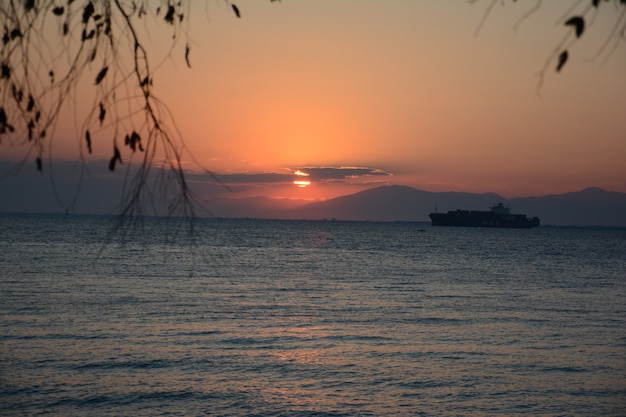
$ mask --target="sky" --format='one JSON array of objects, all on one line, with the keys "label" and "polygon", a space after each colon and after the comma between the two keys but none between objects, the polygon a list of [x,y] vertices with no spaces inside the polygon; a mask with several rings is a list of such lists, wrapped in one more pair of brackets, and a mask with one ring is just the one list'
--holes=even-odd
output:
[{"label": "sky", "polygon": [[[494,192],[509,198],[565,193],[593,186],[626,193],[626,45],[624,41],[611,53],[596,58],[619,13],[612,4],[604,4],[579,41],[569,48],[570,58],[559,75],[555,71],[556,60],[550,62],[540,89],[538,74],[569,29],[562,25],[572,2],[543,2],[537,12],[521,21],[534,4],[527,2],[497,2],[483,23],[483,18],[492,1],[332,0],[235,1],[242,17],[237,18],[227,2],[212,0],[194,3],[188,30],[191,41],[190,68],[186,67],[180,46],[157,68],[154,93],[168,105],[187,148],[182,160],[202,199],[224,194],[232,198],[261,196],[308,200],[326,199],[386,184],[400,184],[428,191]],[[77,158],[76,139],[68,139],[55,150],[54,158],[69,160]],[[110,157],[110,142],[95,145],[93,160]],[[201,168],[209,169],[229,188],[216,186]],[[157,53],[168,39],[152,32]],[[56,141],[72,135],[61,126]]]}]

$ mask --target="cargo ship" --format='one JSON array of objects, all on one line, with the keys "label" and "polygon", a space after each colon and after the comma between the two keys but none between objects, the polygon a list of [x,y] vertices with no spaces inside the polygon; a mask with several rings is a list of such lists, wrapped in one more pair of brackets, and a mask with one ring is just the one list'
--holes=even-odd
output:
[{"label": "cargo ship", "polygon": [[541,220],[537,217],[528,218],[525,214],[512,214],[509,207],[505,207],[502,203],[500,203],[491,207],[489,211],[456,210],[445,213],[430,213],[429,215],[433,226],[475,227],[508,228],[529,228],[539,226]]}]

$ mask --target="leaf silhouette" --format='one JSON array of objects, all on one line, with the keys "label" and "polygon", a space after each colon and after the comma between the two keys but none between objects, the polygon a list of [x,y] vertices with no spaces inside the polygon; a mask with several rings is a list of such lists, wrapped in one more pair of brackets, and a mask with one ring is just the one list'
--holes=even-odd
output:
[{"label": "leaf silhouette", "polygon": [[27,126],[28,128],[28,140],[31,141],[32,141],[34,128],[35,128],[35,124],[33,120],[31,119],[28,124]]},{"label": "leaf silhouette", "polygon": [[231,5],[234,12],[237,18],[240,18],[241,17],[240,12],[238,8],[235,4],[233,4]]},{"label": "leaf silhouette", "polygon": [[105,76],[108,70],[108,66],[105,66],[98,74],[95,81],[95,84],[98,85],[102,80]]},{"label": "leaf silhouette", "polygon": [[582,34],[584,32],[585,26],[585,22],[583,18],[583,17],[578,16],[574,16],[567,20],[565,23],[566,26],[574,26],[575,28],[576,36],[579,38]]},{"label": "leaf silhouette", "polygon": [[185,60],[188,67],[191,68],[190,61],[189,59],[190,47],[188,43],[185,48]]},{"label": "leaf silhouette", "polygon": [[0,79],[3,78],[5,78],[9,79],[11,74],[11,70],[10,68],[6,63],[2,63],[2,64],[0,67]]},{"label": "leaf silhouette", "polygon": [[91,16],[92,16],[95,10],[93,5],[91,1],[84,7],[82,18],[83,24],[86,24]]},{"label": "leaf silhouette", "polygon": [[23,97],[23,92],[20,88],[20,90],[18,90],[14,83],[10,86],[12,87],[12,92],[13,96],[18,103],[19,103],[22,101]]},{"label": "leaf silhouette", "polygon": [[102,102],[100,102],[99,105],[99,110],[100,108],[99,114],[99,118],[100,124],[101,126],[105,117],[106,111]]},{"label": "leaf silhouette", "polygon": [[91,154],[92,153],[91,138],[89,130],[87,130],[85,134],[85,139],[87,147],[89,154]]},{"label": "leaf silhouette", "polygon": [[567,61],[568,59],[568,52],[569,51],[565,50],[559,55],[556,71],[559,73]]},{"label": "leaf silhouette", "polygon": [[169,4],[167,13],[164,19],[167,23],[172,24],[173,24],[174,20],[174,15],[175,11],[174,6],[170,5]]},{"label": "leaf silhouette", "polygon": [[57,6],[59,7],[54,7],[52,11],[55,15],[59,16],[63,15],[64,11],[64,7],[62,6]]},{"label": "leaf silhouette", "polygon": [[30,112],[34,109],[35,103],[33,96],[30,93],[29,95],[29,99],[27,105],[27,111]]},{"label": "leaf silhouette", "polygon": [[600,0],[592,0],[592,5],[597,8],[599,5]]},{"label": "leaf silhouette", "polygon": [[41,172],[42,172],[42,161],[40,157],[37,157],[36,160],[37,170]]},{"label": "leaf silhouette", "polygon": [[84,31],[83,29],[82,36],[82,41],[84,41],[93,38],[95,34],[95,30],[93,28],[88,34],[85,29]]},{"label": "leaf silhouette", "polygon": [[5,133],[7,129],[11,134],[15,130],[13,126],[10,124],[8,122],[6,113],[3,107],[0,107],[0,133]]},{"label": "leaf silhouette", "polygon": [[140,143],[141,139],[139,135],[136,131],[133,131],[131,135],[130,136],[126,135],[126,142],[132,150],[134,152],[136,152],[137,146],[139,146],[140,150],[143,150]]},{"label": "leaf silhouette", "polygon": [[121,155],[117,146],[114,146],[114,154],[109,163],[109,170],[114,172],[116,165],[117,162],[122,163]]}]

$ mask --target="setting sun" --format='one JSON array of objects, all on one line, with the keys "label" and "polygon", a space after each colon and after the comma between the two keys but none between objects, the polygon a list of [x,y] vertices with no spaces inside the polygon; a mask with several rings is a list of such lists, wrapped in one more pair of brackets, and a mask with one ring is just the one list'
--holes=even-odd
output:
[{"label": "setting sun", "polygon": [[299,170],[295,170],[294,174],[299,177],[304,177],[301,179],[297,179],[293,181],[294,185],[295,185],[301,188],[304,188],[310,185],[311,183],[308,179],[304,179],[310,175],[310,174],[303,172]]}]

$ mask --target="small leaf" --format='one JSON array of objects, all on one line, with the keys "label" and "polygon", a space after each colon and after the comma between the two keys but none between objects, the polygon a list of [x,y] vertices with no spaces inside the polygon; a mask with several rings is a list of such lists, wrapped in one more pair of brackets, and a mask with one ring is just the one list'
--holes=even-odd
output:
[{"label": "small leaf", "polygon": [[10,37],[12,40],[18,37],[22,37],[22,34],[20,29],[18,28],[16,28],[12,30],[10,34]]},{"label": "small leaf", "polygon": [[87,130],[85,134],[85,139],[87,147],[89,154],[93,153],[92,152],[91,139],[89,130]]},{"label": "small leaf", "polygon": [[238,8],[235,4],[233,4],[231,5],[234,12],[237,18],[240,18],[241,17],[240,12]]},{"label": "small leaf", "polygon": [[5,78],[9,79],[11,75],[11,70],[9,66],[5,63],[2,63],[1,67],[0,65],[0,80],[1,78]]},{"label": "small leaf", "polygon": [[174,6],[170,5],[169,4],[167,13],[164,19],[167,23],[172,24],[173,24],[174,20],[174,15],[175,11]]},{"label": "small leaf", "polygon": [[599,6],[600,0],[592,0],[592,4],[594,8],[595,7],[597,8]]},{"label": "small leaf", "polygon": [[25,3],[25,9],[27,12],[33,9],[35,5],[35,0],[27,0]]},{"label": "small leaf", "polygon": [[62,6],[57,6],[59,7],[54,7],[52,11],[55,15],[59,16],[63,15],[64,11],[64,7]]},{"label": "small leaf", "polygon": [[93,28],[88,34],[85,29],[83,29],[82,36],[82,41],[84,41],[93,38],[95,34],[95,30]]},{"label": "small leaf", "polygon": [[37,157],[36,159],[36,163],[37,169],[38,171],[42,172],[42,161],[40,157]]},{"label": "small leaf", "polygon": [[559,73],[567,61],[568,59],[568,52],[569,51],[565,50],[559,55],[556,71]]},{"label": "small leaf", "polygon": [[102,102],[100,102],[99,105],[99,110],[100,108],[99,114],[99,118],[100,124],[101,126],[105,117],[106,111]]},{"label": "small leaf", "polygon": [[121,155],[117,146],[114,146],[114,154],[109,163],[109,169],[110,171],[114,171],[117,162],[122,163]]},{"label": "small leaf", "polygon": [[27,111],[30,112],[34,109],[35,104],[33,96],[30,93],[29,96],[27,107]]},{"label": "small leaf", "polygon": [[91,16],[92,16],[95,10],[93,5],[91,1],[84,7],[83,14],[82,18],[83,24],[86,24]]},{"label": "small leaf", "polygon": [[141,142],[141,139],[139,135],[136,131],[133,131],[133,132],[130,138],[130,146],[134,153],[136,150],[137,146],[139,146],[141,150],[142,150],[140,142]]},{"label": "small leaf", "polygon": [[185,60],[188,67],[191,68],[190,61],[189,59],[190,47],[188,43],[185,48]]},{"label": "small leaf", "polygon": [[583,18],[579,16],[574,16],[567,20],[565,23],[566,26],[574,26],[575,28],[576,36],[579,38],[582,34],[584,32],[585,26],[585,22]]},{"label": "small leaf", "polygon": [[98,85],[102,80],[105,76],[108,70],[108,66],[105,66],[98,74],[95,81],[95,84]]},{"label": "small leaf", "polygon": [[11,84],[12,94],[16,102],[20,103],[22,101],[23,97],[23,93],[21,89],[19,91],[17,88],[15,85],[16,84]]}]

